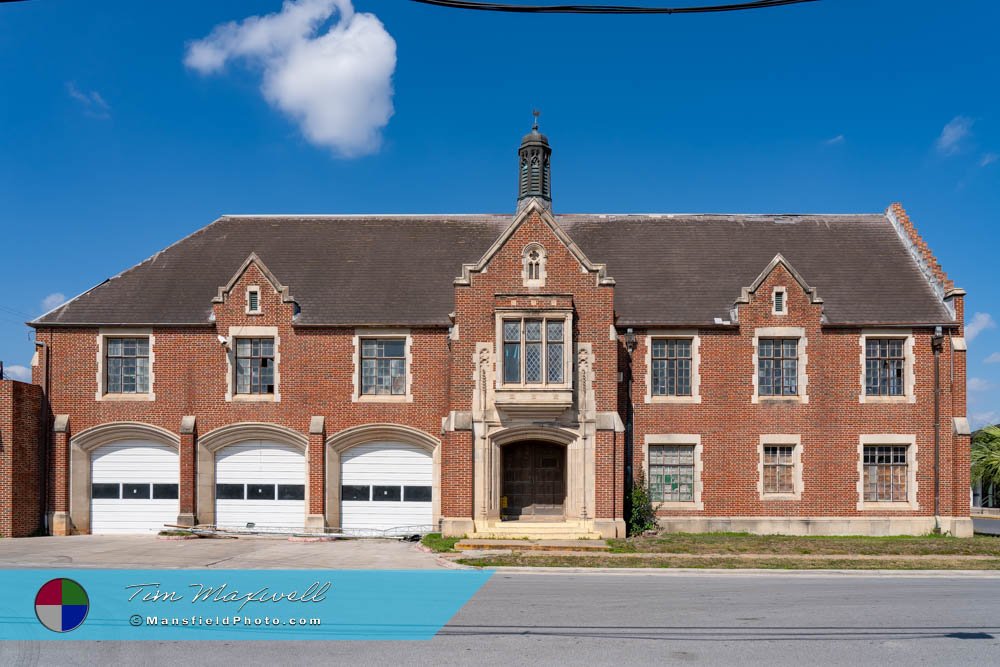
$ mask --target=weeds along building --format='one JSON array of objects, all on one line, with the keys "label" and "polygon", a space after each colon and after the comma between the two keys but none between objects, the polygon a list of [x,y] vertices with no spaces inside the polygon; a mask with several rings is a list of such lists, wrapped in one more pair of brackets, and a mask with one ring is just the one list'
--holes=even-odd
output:
[{"label": "weeds along building", "polygon": [[623,536],[626,501],[632,479],[647,483],[662,527],[677,531],[738,530],[800,534],[916,534],[939,528],[957,535],[971,535],[963,299],[899,205],[861,215],[555,214],[552,205],[549,141],[534,127],[519,146],[517,211],[499,215],[225,216],[36,320],[35,390],[6,383],[3,440],[22,437],[12,422],[32,424],[26,445],[34,472],[24,475],[5,447],[0,489],[15,499],[4,505],[56,534],[150,531],[171,523],[305,530],[338,529],[369,534],[434,527],[454,536]]}]

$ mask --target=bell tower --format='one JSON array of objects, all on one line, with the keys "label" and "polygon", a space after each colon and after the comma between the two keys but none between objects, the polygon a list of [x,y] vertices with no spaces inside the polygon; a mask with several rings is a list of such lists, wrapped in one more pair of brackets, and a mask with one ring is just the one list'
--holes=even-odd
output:
[{"label": "bell tower", "polygon": [[547,137],[539,132],[538,125],[538,118],[541,112],[533,111],[534,121],[531,131],[523,137],[518,153],[519,165],[518,210],[520,210],[533,198],[545,207],[551,209],[551,191],[550,168],[551,149]]}]

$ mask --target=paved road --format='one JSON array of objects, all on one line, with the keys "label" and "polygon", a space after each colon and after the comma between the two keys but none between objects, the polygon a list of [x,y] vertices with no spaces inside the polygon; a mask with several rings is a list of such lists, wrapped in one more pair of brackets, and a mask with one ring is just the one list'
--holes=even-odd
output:
[{"label": "paved road", "polygon": [[0,643],[0,665],[175,664],[179,661],[209,665],[303,664],[552,665],[707,664],[830,665],[996,665],[1000,650],[1000,578],[839,576],[795,575],[635,574],[601,575],[497,573],[436,638],[428,642],[225,642],[170,643],[166,642],[105,642],[84,645],[78,642]]},{"label": "paved road", "polygon": [[418,569],[442,567],[435,555],[418,550],[415,544],[389,540],[353,540],[329,542],[293,542],[280,538],[242,537],[238,539],[205,539],[174,541],[159,540],[154,536],[98,536],[82,535],[67,537],[40,537],[3,540],[0,544],[0,568],[40,567],[175,568],[344,569]]},{"label": "paved road", "polygon": [[978,534],[996,535],[1000,535],[1000,517],[991,518],[973,517],[974,532]]}]

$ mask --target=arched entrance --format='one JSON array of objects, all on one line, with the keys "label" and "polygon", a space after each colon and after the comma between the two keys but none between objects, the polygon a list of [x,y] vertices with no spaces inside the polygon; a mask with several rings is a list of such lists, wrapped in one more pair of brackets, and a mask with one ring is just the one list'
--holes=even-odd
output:
[{"label": "arched entrance", "polygon": [[544,441],[519,441],[504,445],[501,449],[502,482],[500,507],[502,520],[550,521],[563,518],[565,513],[566,491],[566,446]]}]

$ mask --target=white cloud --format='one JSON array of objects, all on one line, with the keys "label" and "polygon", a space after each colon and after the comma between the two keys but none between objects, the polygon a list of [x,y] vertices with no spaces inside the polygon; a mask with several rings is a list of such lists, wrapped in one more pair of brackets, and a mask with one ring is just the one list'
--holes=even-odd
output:
[{"label": "white cloud", "polygon": [[843,144],[845,141],[845,137],[842,133],[835,136],[824,141],[824,144],[828,146],[833,146]]},{"label": "white cloud", "polygon": [[[350,0],[285,0],[280,12],[217,25],[206,38],[189,43],[184,61],[187,66],[204,75],[222,72],[229,62],[240,60],[260,68],[262,73],[261,91],[268,102],[293,119],[311,143],[329,148],[339,155],[353,157],[376,152],[381,144],[381,132],[393,114],[392,79],[396,64],[396,42],[374,14],[355,12]],[[327,30],[326,25],[336,15],[336,19]]]},{"label": "white cloud", "polygon": [[945,125],[940,134],[936,142],[936,147],[939,152],[944,155],[953,155],[959,152],[962,148],[965,140],[970,136],[974,120],[968,117],[959,115],[954,118]]},{"label": "white cloud", "polygon": [[996,328],[996,323],[989,313],[976,312],[973,316],[972,320],[965,326],[965,338],[970,342],[976,338],[979,334],[988,329]]},{"label": "white cloud", "polygon": [[972,377],[968,379],[967,386],[969,392],[977,392],[988,391],[994,388],[993,383],[981,378]]},{"label": "white cloud", "polygon": [[42,300],[41,305],[43,313],[46,313],[66,302],[66,296],[62,293],[57,292],[55,293],[51,293]]},{"label": "white cloud", "polygon": [[69,96],[80,104],[83,110],[85,115],[96,118],[106,119],[110,117],[111,108],[101,94],[95,90],[87,91],[81,91],[74,82],[67,82],[66,89]]},{"label": "white cloud", "polygon": [[8,366],[4,366],[4,379],[13,379],[26,382],[30,382],[32,377],[32,373],[31,369],[22,365],[12,365]]},{"label": "white cloud", "polygon": [[983,155],[979,162],[979,167],[985,167],[995,162],[1000,159],[1000,155],[992,152],[988,152]]},{"label": "white cloud", "polygon": [[977,430],[985,426],[1000,423],[1000,413],[993,411],[985,411],[987,412],[970,413],[969,418],[972,429]]},{"label": "white cloud", "polygon": [[1000,352],[994,352],[985,359],[985,363],[989,364],[996,363],[1000,363]]}]

